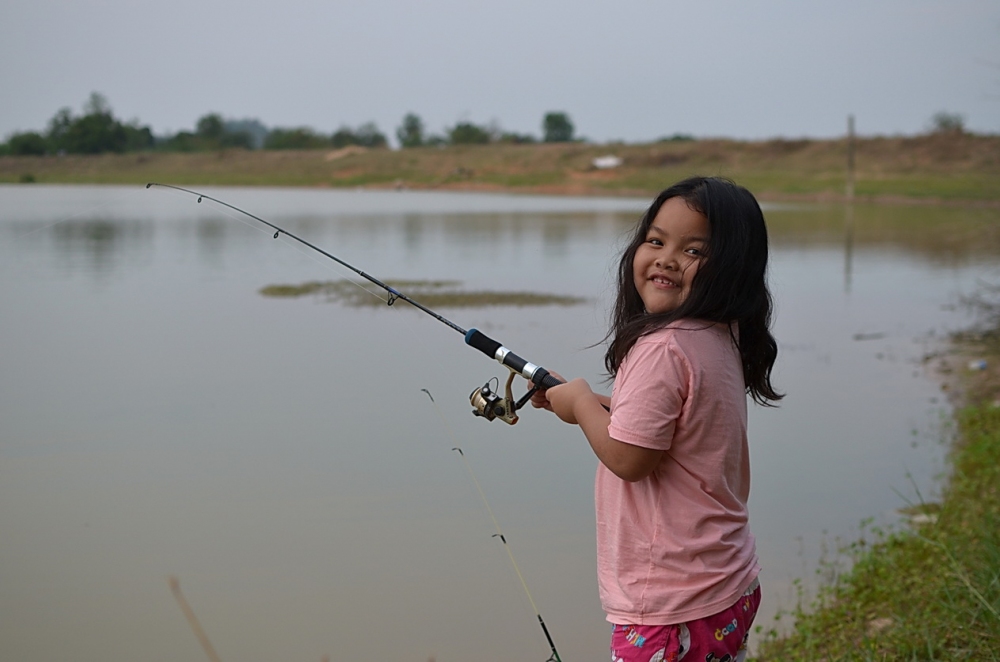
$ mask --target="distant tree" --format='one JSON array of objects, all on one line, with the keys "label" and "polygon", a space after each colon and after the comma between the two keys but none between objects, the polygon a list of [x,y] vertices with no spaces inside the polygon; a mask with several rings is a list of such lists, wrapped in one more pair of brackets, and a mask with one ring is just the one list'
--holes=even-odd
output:
[{"label": "distant tree", "polygon": [[451,144],[488,144],[491,140],[491,134],[489,130],[468,122],[459,122],[449,130],[448,137]]},{"label": "distant tree", "polygon": [[125,133],[125,151],[130,152],[147,150],[153,148],[155,144],[155,139],[149,126],[140,126],[138,121],[133,121],[128,124],[123,125]]},{"label": "distant tree", "polygon": [[315,132],[306,126],[297,128],[287,129],[275,128],[268,133],[263,145],[264,149],[276,150],[289,149],[319,149],[328,147],[330,143],[328,138]]},{"label": "distant tree", "polygon": [[550,112],[545,114],[542,124],[544,142],[572,142],[575,128],[568,115],[564,112]]},{"label": "distant tree", "polygon": [[330,143],[336,148],[341,148],[352,145],[356,145],[371,148],[382,148],[388,146],[388,141],[386,137],[378,128],[374,122],[368,122],[359,126],[356,130],[346,126],[342,126],[331,136]]},{"label": "distant tree", "polygon": [[107,100],[101,93],[93,92],[83,106],[85,114],[77,118],[69,107],[61,108],[50,120],[44,133],[31,131],[12,135],[4,146],[4,154],[79,153],[90,154],[144,150],[153,147],[155,142],[151,129],[147,126],[141,126],[137,119],[125,125],[114,116]]},{"label": "distant tree", "polygon": [[204,150],[204,141],[194,133],[187,131],[180,131],[175,134],[165,139],[160,146],[164,151],[185,152],[192,152]]},{"label": "distant tree", "polygon": [[419,116],[413,113],[407,113],[404,117],[401,124],[396,131],[396,135],[401,147],[406,148],[418,147],[424,144],[424,126],[423,122]]},{"label": "distant tree", "polygon": [[63,138],[66,151],[72,153],[96,154],[106,152],[125,152],[128,140],[124,127],[109,112],[93,112],[73,121]]},{"label": "distant tree", "polygon": [[43,155],[48,152],[50,146],[48,141],[42,134],[32,131],[26,132],[16,133],[8,139],[6,153],[17,156],[22,155]]},{"label": "distant tree", "polygon": [[529,134],[519,134],[515,132],[502,132],[497,139],[498,142],[506,143],[521,144],[535,143],[538,139],[534,136]]},{"label": "distant tree", "polygon": [[84,115],[112,115],[112,111],[109,102],[105,96],[95,91],[90,96],[84,106]]},{"label": "distant tree", "polygon": [[221,142],[224,132],[224,124],[221,116],[216,113],[209,113],[200,118],[197,122],[196,127],[196,134],[208,142]]},{"label": "distant tree", "polygon": [[342,125],[331,137],[330,143],[336,148],[342,148],[351,145],[358,145],[358,138],[352,129]]},{"label": "distant tree", "polygon": [[249,138],[249,149],[258,149],[262,148],[267,137],[268,133],[267,127],[257,119],[248,118],[241,120],[228,120],[224,121],[224,129],[226,134],[246,134]]},{"label": "distant tree", "polygon": [[931,119],[930,126],[930,132],[936,134],[961,134],[965,132],[965,121],[963,116],[959,114],[941,111],[934,114]]},{"label": "distant tree", "polygon": [[359,126],[355,133],[358,145],[371,148],[382,148],[387,146],[388,142],[386,137],[378,128],[374,122],[368,122]]},{"label": "distant tree", "polygon": [[250,133],[243,131],[233,132],[225,131],[221,140],[221,146],[225,148],[240,148],[248,150],[254,149],[253,142],[253,138]]},{"label": "distant tree", "polygon": [[65,141],[65,137],[74,120],[71,109],[66,106],[57,112],[50,121],[47,136],[52,147],[57,151],[66,149]]},{"label": "distant tree", "polygon": [[177,134],[176,140],[170,142],[171,148],[181,151],[190,151],[213,150],[229,148],[236,148],[253,149],[253,139],[248,131],[229,130],[226,123],[220,114],[212,112],[205,115],[197,120],[194,136]]},{"label": "distant tree", "polygon": [[107,152],[122,152],[133,150],[148,149],[154,144],[151,129],[140,126],[137,121],[125,125],[115,118],[107,99],[99,93],[93,92],[84,106],[85,114],[81,117],[74,117],[70,108],[61,108],[50,121],[46,137],[49,150],[63,152],[93,154]]},{"label": "distant tree", "polygon": [[671,135],[659,138],[657,142],[685,142],[694,141],[695,137],[691,134],[679,133],[675,133]]}]

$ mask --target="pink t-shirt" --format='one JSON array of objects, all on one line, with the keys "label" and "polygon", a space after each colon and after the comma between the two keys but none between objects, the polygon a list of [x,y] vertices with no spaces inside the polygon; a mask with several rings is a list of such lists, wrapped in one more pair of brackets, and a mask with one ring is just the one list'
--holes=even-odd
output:
[{"label": "pink t-shirt", "polygon": [[716,614],[734,604],[759,573],[754,538],[749,530],[747,505],[750,483],[747,437],[747,402],[740,356],[726,325],[685,320],[640,338],[629,352],[616,375],[611,402],[610,437],[622,442],[666,451],[663,460],[650,476],[636,482],[623,481],[599,463],[595,484],[599,585],[602,604],[610,622],[621,624],[670,625]]}]

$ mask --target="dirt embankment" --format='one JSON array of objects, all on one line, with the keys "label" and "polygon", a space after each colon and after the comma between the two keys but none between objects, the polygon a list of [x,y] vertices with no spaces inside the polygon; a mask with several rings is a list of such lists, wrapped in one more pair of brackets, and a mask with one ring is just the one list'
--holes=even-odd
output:
[{"label": "dirt embankment", "polygon": [[969,297],[965,303],[978,314],[979,322],[970,328],[952,335],[947,344],[940,350],[925,357],[925,362],[940,381],[952,404],[957,408],[968,406],[982,406],[1000,408],[1000,284],[983,284],[978,293]]},{"label": "dirt embankment", "polygon": [[[590,144],[586,143],[425,147],[401,150],[344,150],[258,151],[230,150],[196,153],[140,153],[90,156],[0,157],[0,182],[137,184],[155,180],[181,184],[353,187],[507,191],[529,193],[648,196],[679,179],[696,173],[731,177],[765,200],[843,200],[847,189],[848,140],[788,140],[745,141],[706,139],[638,144]],[[908,201],[1000,204],[1000,136],[938,134],[925,136],[861,138],[855,141],[854,189],[858,200]]]}]

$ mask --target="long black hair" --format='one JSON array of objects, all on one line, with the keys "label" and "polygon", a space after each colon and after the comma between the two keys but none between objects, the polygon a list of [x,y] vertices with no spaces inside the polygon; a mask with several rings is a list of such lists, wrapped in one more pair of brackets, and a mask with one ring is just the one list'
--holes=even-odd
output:
[{"label": "long black hair", "polygon": [[[686,320],[728,324],[741,356],[746,391],[759,404],[770,406],[784,396],[773,388],[770,377],[777,354],[777,344],[770,331],[773,303],[766,281],[768,254],[768,238],[763,214],[754,196],[746,189],[727,179],[699,176],[684,180],[662,191],[655,199],[636,226],[631,242],[623,252],[618,267],[618,291],[607,338],[610,342],[605,357],[605,366],[610,376],[614,376],[628,352],[639,338],[678,320]],[[636,252],[646,239],[649,228],[664,203],[674,197],[681,197],[691,209],[704,215],[709,222],[710,234],[707,259],[700,265],[685,299],[675,310],[648,315],[634,283],[633,263]]]}]

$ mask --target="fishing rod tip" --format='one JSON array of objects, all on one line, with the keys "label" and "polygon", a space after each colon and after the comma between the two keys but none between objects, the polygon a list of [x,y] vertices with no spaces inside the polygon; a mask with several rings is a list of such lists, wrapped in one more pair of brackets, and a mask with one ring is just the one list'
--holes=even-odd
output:
[{"label": "fishing rod tip", "polygon": [[435,402],[433,397],[429,390],[425,388],[421,388],[420,390],[428,395],[428,396],[432,402]]},{"label": "fishing rod tip", "polygon": [[153,185],[153,182],[148,182],[150,183],[147,183],[145,188],[148,189]]}]

